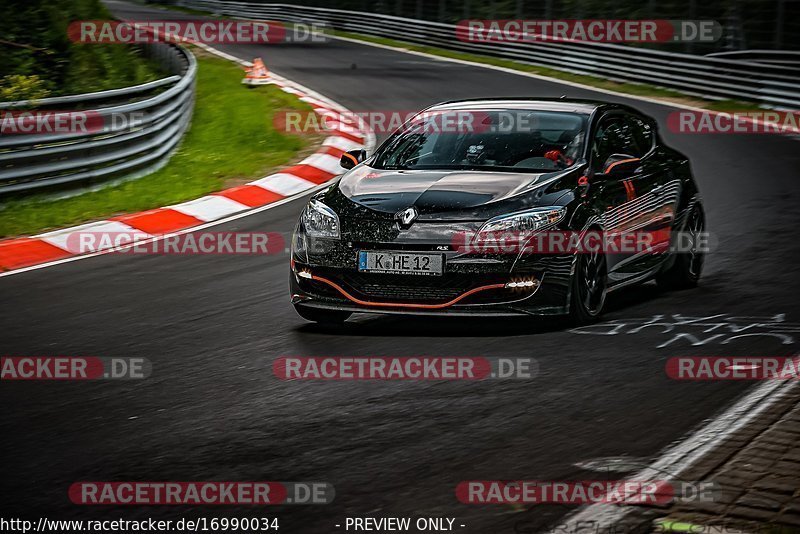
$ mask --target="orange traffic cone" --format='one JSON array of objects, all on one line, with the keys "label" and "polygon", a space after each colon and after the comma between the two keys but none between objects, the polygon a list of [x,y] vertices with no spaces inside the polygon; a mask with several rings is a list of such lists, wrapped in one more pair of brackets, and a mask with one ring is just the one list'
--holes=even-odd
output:
[{"label": "orange traffic cone", "polygon": [[246,72],[246,75],[242,82],[243,84],[252,86],[257,85],[262,85],[270,83],[269,72],[261,58],[255,58],[253,62],[253,67],[245,68]]}]

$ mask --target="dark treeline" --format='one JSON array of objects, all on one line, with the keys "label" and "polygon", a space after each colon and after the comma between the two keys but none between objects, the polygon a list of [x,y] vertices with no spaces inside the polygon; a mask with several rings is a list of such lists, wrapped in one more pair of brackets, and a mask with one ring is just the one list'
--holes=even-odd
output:
[{"label": "dark treeline", "polygon": [[[725,38],[714,45],[704,45],[693,51],[700,53],[726,49],[777,49],[800,50],[800,1],[792,0],[534,0],[285,0],[284,3],[376,12],[452,23],[467,18],[501,19],[506,18],[567,19],[710,19],[719,21],[725,28]],[[254,0],[264,2],[269,0]]]},{"label": "dark treeline", "polygon": [[122,44],[106,45],[72,43],[68,37],[67,29],[71,21],[107,19],[112,17],[98,0],[4,0],[4,12],[0,20],[0,100],[16,100],[64,94],[87,92],[140,83],[158,77],[158,72],[150,63],[142,58],[138,49]]}]

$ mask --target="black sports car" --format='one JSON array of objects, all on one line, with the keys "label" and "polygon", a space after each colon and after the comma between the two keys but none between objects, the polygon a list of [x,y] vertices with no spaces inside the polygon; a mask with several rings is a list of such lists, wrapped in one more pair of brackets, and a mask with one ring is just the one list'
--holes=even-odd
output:
[{"label": "black sports car", "polygon": [[[589,322],[600,314],[608,291],[654,278],[665,287],[689,287],[698,283],[704,255],[697,245],[704,230],[704,213],[687,157],[662,144],[654,120],[627,106],[597,102],[522,98],[446,102],[427,109],[394,133],[369,157],[362,149],[342,154],[341,165],[348,170],[336,183],[314,195],[302,213],[292,240],[290,286],[292,304],[304,319],[321,322],[343,322],[354,312],[421,314],[536,315],[569,314],[578,322]],[[662,237],[646,247],[616,246],[630,234]],[[594,234],[602,246],[586,246],[580,238]],[[685,243],[674,247],[678,235]]]}]

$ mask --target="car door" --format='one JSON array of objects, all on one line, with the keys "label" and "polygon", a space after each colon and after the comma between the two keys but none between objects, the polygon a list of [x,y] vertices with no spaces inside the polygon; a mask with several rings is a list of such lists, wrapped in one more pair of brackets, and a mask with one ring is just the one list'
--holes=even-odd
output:
[{"label": "car door", "polygon": [[633,150],[638,152],[641,162],[640,172],[632,178],[631,184],[635,191],[636,201],[632,208],[634,213],[629,222],[631,231],[645,233],[655,246],[653,250],[645,250],[629,257],[626,269],[640,273],[649,271],[659,266],[669,241],[669,232],[674,222],[675,210],[680,190],[680,181],[674,177],[669,167],[659,155],[655,124],[648,119],[632,114],[626,114],[626,121],[629,126],[634,146]]},{"label": "car door", "polygon": [[[590,165],[595,176],[600,176],[594,182],[601,187],[594,196],[597,208],[602,213],[601,220],[606,235],[614,238],[609,240],[610,245],[606,250],[606,258],[609,277],[611,285],[639,275],[647,268],[644,255],[629,246],[615,248],[614,244],[620,245],[635,232],[646,232],[652,229],[656,215],[650,190],[658,187],[663,181],[661,169],[649,163],[653,146],[642,142],[642,138],[648,138],[644,131],[637,131],[638,125],[628,113],[616,111],[604,115],[598,122],[593,135]],[[633,159],[641,159],[639,168],[629,175],[617,177],[604,174],[616,163]]]}]

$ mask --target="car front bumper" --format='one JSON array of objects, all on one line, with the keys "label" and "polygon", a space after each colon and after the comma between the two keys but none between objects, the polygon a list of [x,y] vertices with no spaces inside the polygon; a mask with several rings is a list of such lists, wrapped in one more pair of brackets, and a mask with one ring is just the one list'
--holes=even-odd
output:
[{"label": "car front bumper", "polygon": [[[290,276],[290,291],[292,303],[301,306],[357,312],[429,315],[556,315],[569,313],[569,291],[574,261],[573,255],[525,255],[464,256],[452,251],[445,252],[445,270],[441,276],[366,273],[358,271],[357,258],[359,250],[397,250],[398,244],[378,244],[328,243],[323,247],[316,247],[317,253],[300,257],[293,253]],[[402,249],[430,253],[434,246],[415,246]],[[534,286],[511,288],[507,284],[521,281],[534,282]]]}]

